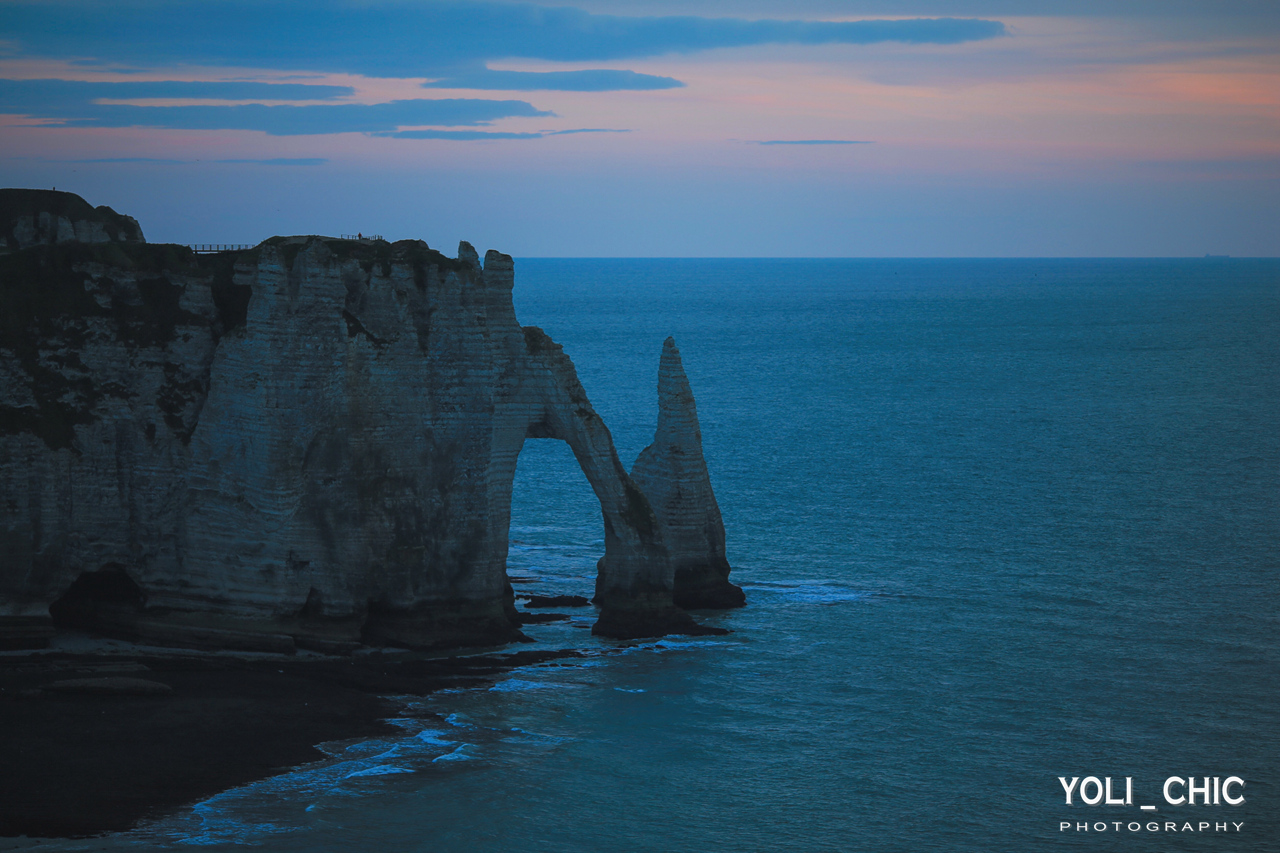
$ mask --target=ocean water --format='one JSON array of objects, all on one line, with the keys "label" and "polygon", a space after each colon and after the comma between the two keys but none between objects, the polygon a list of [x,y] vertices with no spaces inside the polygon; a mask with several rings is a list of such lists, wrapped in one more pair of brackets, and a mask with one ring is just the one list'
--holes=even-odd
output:
[{"label": "ocean water", "polygon": [[[396,737],[325,745],[331,759],[223,795],[128,834],[41,845],[44,849],[221,849],[612,853],[695,851],[1266,851],[1280,848],[1280,261],[1233,260],[540,260],[517,261],[517,314],[563,343],[628,466],[653,435],[658,354],[666,334],[676,336],[697,399],[707,457],[747,608],[702,617],[733,632],[723,637],[622,644],[591,638],[592,610],[575,611],[573,622],[528,626],[541,648],[581,647],[590,657],[515,670],[494,686],[399,700]],[[509,565],[519,592],[590,594],[602,537],[597,505],[565,444],[531,440],[519,460]],[[1243,777],[1243,806],[1165,805],[1160,785],[1173,776]],[[1058,777],[1133,777],[1134,806],[1067,806]]]}]

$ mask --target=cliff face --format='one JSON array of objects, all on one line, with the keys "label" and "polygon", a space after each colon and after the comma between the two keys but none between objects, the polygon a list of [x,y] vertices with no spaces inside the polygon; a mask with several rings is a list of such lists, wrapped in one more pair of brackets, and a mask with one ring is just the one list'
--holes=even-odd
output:
[{"label": "cliff face", "polygon": [[601,503],[606,545],[597,586],[598,632],[611,636],[651,636],[700,627],[671,602],[676,573],[648,498],[627,474],[568,357],[540,329],[519,327],[512,305],[513,266],[510,257],[490,250],[483,263],[466,242],[452,260],[416,241],[376,242],[275,237],[247,253],[199,256],[174,246],[127,243],[39,245],[0,258],[0,639],[37,634],[49,611],[68,624],[160,642],[221,647],[342,650],[361,642],[423,647],[501,642],[519,637],[505,566],[515,461],[526,437],[568,441]]},{"label": "cliff face", "polygon": [[746,602],[742,589],[728,581],[730,567],[725,554],[725,530],[702,451],[702,438],[694,400],[674,338],[666,338],[660,360],[658,385],[659,413],[654,441],[640,453],[631,472],[634,481],[646,494],[657,517],[674,570],[674,602],[682,608],[725,608],[741,606]]},{"label": "cliff face", "polygon": [[0,192],[0,251],[11,251],[39,244],[66,243],[145,242],[140,226],[133,218],[119,214],[106,205],[94,208],[76,194],[47,190],[7,189]]}]

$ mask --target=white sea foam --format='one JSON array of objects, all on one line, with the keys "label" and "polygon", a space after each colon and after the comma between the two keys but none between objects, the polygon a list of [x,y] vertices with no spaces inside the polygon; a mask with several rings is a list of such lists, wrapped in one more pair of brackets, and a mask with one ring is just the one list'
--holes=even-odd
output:
[{"label": "white sea foam", "polygon": [[471,760],[475,757],[466,752],[474,745],[468,744],[461,744],[451,752],[436,757],[432,759],[432,763],[442,762],[463,761]]},{"label": "white sea foam", "polygon": [[550,689],[560,689],[578,687],[582,685],[542,681],[532,681],[512,678],[498,683],[489,688],[490,692],[516,692],[529,690]]},{"label": "white sea foam", "polygon": [[457,742],[448,740],[441,736],[446,733],[440,730],[425,729],[416,735],[416,739],[435,746],[451,746]]},{"label": "white sea foam", "polygon": [[[479,760],[482,747],[473,741],[490,742],[487,727],[475,725],[465,713],[455,711],[442,718],[432,713],[445,694],[464,694],[487,689],[483,686],[438,691],[431,697],[393,696],[403,710],[386,721],[399,730],[395,735],[348,742],[337,741],[321,745],[327,760],[209,798],[184,816],[174,816],[151,826],[145,833],[155,844],[212,845],[270,844],[271,837],[301,829],[306,825],[303,815],[338,800],[368,796],[379,789],[378,778],[423,772],[429,764],[447,765]],[[589,685],[563,678],[573,671],[605,666],[612,655],[642,652],[666,652],[701,648],[726,641],[668,638],[628,647],[600,646],[589,659],[575,660],[565,669],[548,670],[535,666],[516,669],[513,676],[486,688],[499,693],[580,689]],[[574,738],[538,733],[511,726],[507,735],[496,731],[499,741],[517,750],[551,750]],[[264,802],[296,815],[297,819],[265,821],[260,808]],[[647,692],[642,688],[616,687],[617,692],[637,694]]]},{"label": "white sea foam", "polygon": [[413,773],[411,769],[390,765],[380,765],[351,772],[342,777],[348,779],[360,777],[365,777]]},{"label": "white sea foam", "polygon": [[504,743],[544,746],[554,746],[575,740],[575,738],[529,731],[518,727],[513,727],[509,730],[514,734],[500,739]]},{"label": "white sea foam", "polygon": [[[449,715],[450,729],[441,728],[438,718],[395,717],[387,720],[402,731],[403,735],[354,741],[331,741],[320,745],[327,759],[215,795],[186,812],[143,825],[128,835],[149,849],[175,844],[200,846],[269,844],[269,837],[296,831],[306,826],[303,815],[336,800],[365,796],[378,789],[377,778],[415,773],[437,760],[448,762],[471,760],[473,745],[448,737],[454,731],[474,727],[457,714]],[[262,821],[264,804],[273,811],[296,814],[297,819]],[[423,701],[418,697],[406,697],[405,710],[426,710]]]},{"label": "white sea foam", "polygon": [[818,604],[829,604],[860,601],[874,597],[875,593],[862,589],[858,589],[838,582],[797,580],[792,581],[759,582],[746,585],[749,594],[761,594],[779,599],[787,603]]},{"label": "white sea foam", "polygon": [[621,648],[616,653],[622,655],[630,655],[648,652],[659,652],[659,653],[701,649],[714,646],[732,645],[735,641],[725,640],[717,640],[704,637],[699,637],[692,639],[685,640],[670,638],[665,638],[654,641]]},{"label": "white sea foam", "polygon": [[293,827],[282,827],[273,823],[259,823],[228,821],[223,821],[211,831],[175,839],[176,843],[184,845],[207,846],[229,844],[248,844],[261,841],[263,836],[276,835],[291,831]]}]

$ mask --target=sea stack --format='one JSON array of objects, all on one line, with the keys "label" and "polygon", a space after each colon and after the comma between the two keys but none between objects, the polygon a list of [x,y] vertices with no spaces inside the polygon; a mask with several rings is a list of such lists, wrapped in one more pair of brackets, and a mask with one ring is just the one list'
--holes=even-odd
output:
[{"label": "sea stack", "polygon": [[654,442],[642,451],[631,470],[632,478],[649,499],[658,520],[674,570],[674,602],[685,609],[742,607],[746,600],[741,588],[729,582],[730,567],[725,554],[725,530],[703,453],[701,432],[694,399],[674,338],[665,339],[659,365],[658,388],[659,412]]}]

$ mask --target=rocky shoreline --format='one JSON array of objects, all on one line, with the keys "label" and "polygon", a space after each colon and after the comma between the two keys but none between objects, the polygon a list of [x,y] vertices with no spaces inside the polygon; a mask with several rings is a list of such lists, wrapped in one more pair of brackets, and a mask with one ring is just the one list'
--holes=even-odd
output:
[{"label": "rocky shoreline", "polygon": [[[696,621],[690,609],[742,607],[745,596],[729,579],[724,527],[703,454],[696,406],[674,339],[664,343],[658,371],[658,419],[654,440],[628,472],[564,349],[538,327],[519,325],[513,305],[514,261],[495,249],[482,256],[465,241],[451,258],[421,241],[276,235],[249,249],[199,253],[189,246],[147,243],[136,220],[68,193],[0,188],[0,813],[0,836],[72,837],[120,830],[222,791],[322,757],[317,743],[386,732],[386,695],[423,695],[445,687],[480,684],[514,667],[589,654],[575,649],[463,653],[527,639],[523,625],[568,620],[552,609],[596,606],[595,634],[615,640],[727,633]],[[527,440],[566,441],[600,504],[604,551],[597,564],[594,597],[517,595],[506,569],[515,463]]]},{"label": "rocky shoreline", "polygon": [[384,720],[394,711],[386,695],[425,695],[445,687],[483,686],[514,667],[584,656],[576,649],[515,651],[446,656],[375,652],[349,656],[247,654],[182,652],[72,636],[69,644],[61,634],[48,651],[0,655],[0,755],[0,837],[81,837],[125,830],[213,795],[324,757],[315,746],[326,741],[383,734],[393,730]]}]

